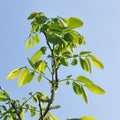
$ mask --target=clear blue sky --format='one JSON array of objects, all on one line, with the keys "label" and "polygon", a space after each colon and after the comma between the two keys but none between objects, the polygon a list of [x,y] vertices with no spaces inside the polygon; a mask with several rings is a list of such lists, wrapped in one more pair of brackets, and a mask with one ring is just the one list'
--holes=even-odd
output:
[{"label": "clear blue sky", "polygon": [[[43,85],[39,85],[34,79],[29,85],[19,88],[17,86],[17,80],[10,81],[6,81],[5,79],[7,75],[12,69],[23,66],[27,64],[26,58],[31,56],[36,50],[32,48],[31,50],[27,51],[25,48],[25,41],[29,33],[30,26],[30,22],[26,19],[29,14],[34,11],[43,11],[47,16],[51,17],[55,17],[58,15],[63,17],[67,17],[74,16],[81,18],[84,22],[84,26],[79,30],[85,37],[87,44],[84,48],[84,50],[89,50],[93,52],[93,54],[97,56],[103,63],[106,68],[102,71],[97,69],[93,69],[93,71],[91,75],[80,71],[81,69],[76,68],[76,75],[84,74],[102,87],[106,90],[106,94],[101,96],[92,94],[88,91],[89,104],[86,105],[82,100],[81,97],[75,95],[70,87],[67,87],[63,85],[60,88],[57,93],[56,100],[56,104],[60,104],[62,107],[58,110],[53,112],[60,120],[64,120],[68,117],[79,117],[85,115],[90,115],[95,117],[99,120],[118,120],[120,112],[120,93],[119,95],[120,87],[120,52],[119,54],[120,48],[120,4],[120,0],[59,0],[1,0],[0,3],[0,86],[2,86],[8,91],[13,98],[21,98],[27,95],[28,92],[33,90],[34,91],[40,87],[40,89],[48,89]],[[66,74],[69,72],[75,72],[71,70],[70,71],[66,70]],[[65,76],[62,73],[61,76]]]}]

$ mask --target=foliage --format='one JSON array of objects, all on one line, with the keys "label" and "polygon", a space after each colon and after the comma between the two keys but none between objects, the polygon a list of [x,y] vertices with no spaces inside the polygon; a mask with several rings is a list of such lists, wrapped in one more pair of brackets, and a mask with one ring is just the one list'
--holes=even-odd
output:
[{"label": "foliage", "polygon": [[[52,105],[54,101],[56,92],[55,91],[59,88],[60,84],[59,83],[65,82],[67,86],[68,85],[72,85],[73,90],[75,94],[81,96],[84,101],[84,102],[88,103],[88,99],[86,93],[86,89],[87,89],[91,92],[97,94],[104,94],[105,92],[101,87],[97,85],[92,81],[88,78],[82,75],[75,76],[77,77],[73,79],[72,75],[67,75],[66,78],[61,79],[60,80],[58,75],[59,75],[58,71],[61,67],[78,66],[78,63],[82,69],[87,72],[90,73],[92,72],[92,64],[96,67],[100,69],[103,69],[104,67],[100,60],[95,56],[93,55],[91,51],[81,51],[77,54],[75,54],[74,50],[83,45],[85,45],[85,40],[83,36],[74,29],[83,27],[83,22],[78,18],[74,17],[66,18],[59,17],[59,16],[55,18],[47,18],[42,12],[36,13],[38,12],[34,12],[29,15],[28,20],[32,20],[31,25],[30,35],[26,41],[26,49],[30,49],[31,46],[35,47],[36,45],[40,43],[40,35],[43,34],[45,38],[45,45],[40,44],[40,48],[33,54],[31,58],[28,58],[28,62],[31,67],[31,68],[25,66],[15,69],[9,73],[6,79],[9,80],[16,78],[18,78],[18,86],[21,87],[21,86],[29,84],[31,81],[37,77],[38,82],[39,82],[43,79],[45,79],[50,86],[51,88],[51,97],[47,96],[44,92],[38,92],[34,93],[30,92],[28,98],[24,98],[22,102],[18,101],[20,100],[15,100],[11,99],[7,92],[1,88],[0,95],[0,102],[4,103],[0,107],[0,115],[1,113],[0,119],[7,120],[7,119],[14,120],[20,120],[24,119],[24,114],[28,111],[30,111],[30,116],[33,117],[37,114],[38,114],[38,120],[58,120],[58,118],[53,115],[50,111],[53,109],[57,109],[61,106],[59,105],[52,106]],[[88,116],[84,116],[80,118],[66,119],[69,120],[96,120],[95,118]],[[33,100],[33,102],[39,105],[37,107],[29,104],[30,100]],[[47,77],[48,72],[49,72],[51,76]],[[45,55],[47,58],[47,60],[45,60]]]}]

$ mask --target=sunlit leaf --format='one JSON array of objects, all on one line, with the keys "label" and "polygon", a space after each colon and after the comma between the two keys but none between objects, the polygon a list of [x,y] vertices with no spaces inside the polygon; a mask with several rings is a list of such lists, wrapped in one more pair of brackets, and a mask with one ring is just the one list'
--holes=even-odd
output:
[{"label": "sunlit leaf", "polygon": [[29,39],[27,39],[26,44],[26,49],[29,49],[31,45],[31,40]]},{"label": "sunlit leaf", "polygon": [[34,77],[35,73],[34,72],[30,72],[25,76],[24,80],[22,84],[25,85],[31,82],[31,81]]},{"label": "sunlit leaf", "polygon": [[69,120],[80,120],[80,118],[72,118],[70,119],[66,119]]},{"label": "sunlit leaf", "polygon": [[69,58],[73,57],[72,56],[72,53],[68,51],[66,51],[62,53],[62,56]]},{"label": "sunlit leaf", "polygon": [[39,50],[36,52],[35,53],[31,58],[30,60],[33,62],[35,62],[42,56],[42,52],[43,51]]},{"label": "sunlit leaf", "polygon": [[97,119],[90,116],[84,116],[79,119],[81,120],[97,120]]},{"label": "sunlit leaf", "polygon": [[58,120],[58,118],[51,113],[50,112],[48,113],[51,119],[52,120]]},{"label": "sunlit leaf", "polygon": [[83,27],[83,22],[78,18],[74,17],[70,17],[68,20],[68,22],[67,26],[72,29],[81,27],[82,25]]},{"label": "sunlit leaf", "polygon": [[47,49],[46,46],[44,46],[39,49],[41,50],[43,54],[45,54]]},{"label": "sunlit leaf", "polygon": [[95,84],[87,84],[85,85],[88,90],[96,94],[104,94],[105,92],[101,87]]},{"label": "sunlit leaf", "polygon": [[100,69],[104,69],[104,67],[101,61],[96,57],[92,55],[89,55],[94,66],[95,66]]},{"label": "sunlit leaf", "polygon": [[21,74],[18,80],[18,85],[19,87],[22,86],[25,80],[25,78],[29,73],[29,72],[28,68],[25,68],[23,72]]},{"label": "sunlit leaf", "polygon": [[32,46],[35,47],[40,41],[39,35],[38,34],[34,34],[36,35],[32,36],[31,41],[32,39]]},{"label": "sunlit leaf", "polygon": [[18,77],[22,70],[18,68],[13,70],[12,70],[8,75],[6,79],[9,80],[13,79]]},{"label": "sunlit leaf", "polygon": [[84,76],[78,76],[76,79],[77,81],[85,84],[93,84],[93,82],[91,80]]},{"label": "sunlit leaf", "polygon": [[44,61],[40,61],[40,63],[38,67],[37,68],[38,71],[41,72],[45,71],[46,69],[46,63]]}]

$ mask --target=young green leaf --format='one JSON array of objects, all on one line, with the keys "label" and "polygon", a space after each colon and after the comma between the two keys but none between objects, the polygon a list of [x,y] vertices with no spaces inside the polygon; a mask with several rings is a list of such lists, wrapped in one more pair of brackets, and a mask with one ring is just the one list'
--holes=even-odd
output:
[{"label": "young green leaf", "polygon": [[67,26],[72,29],[82,27],[83,26],[83,22],[78,18],[74,17],[70,17],[68,20]]},{"label": "young green leaf", "polygon": [[36,52],[35,53],[31,58],[31,60],[30,58],[31,62],[35,62],[42,56],[42,52],[43,51],[39,50]]},{"label": "young green leaf", "polygon": [[32,37],[31,41],[32,39],[32,45],[33,47],[37,45],[40,41],[39,35],[37,34],[36,34],[33,36]]},{"label": "young green leaf", "polygon": [[78,76],[76,79],[77,81],[85,84],[85,85],[88,84],[93,84],[93,82],[91,80],[84,76]]},{"label": "young green leaf", "polygon": [[85,85],[87,89],[91,92],[95,93],[96,94],[104,94],[105,92],[101,87],[95,84],[87,84]]},{"label": "young green leaf", "polygon": [[26,44],[26,49],[29,49],[31,45],[31,40],[29,39],[27,39]]},{"label": "young green leaf", "polygon": [[93,64],[95,66],[100,69],[104,69],[104,66],[100,60],[96,57],[92,55],[89,55],[89,57],[90,57]]},{"label": "young green leaf", "polygon": [[29,73],[29,72],[28,68],[25,68],[23,72],[21,74],[18,80],[18,85],[19,87],[23,85],[26,77]]},{"label": "young green leaf", "polygon": [[34,77],[35,73],[33,72],[29,72],[25,77],[23,83],[23,85],[25,85],[31,82],[31,81]]},{"label": "young green leaf", "polygon": [[97,120],[97,119],[90,116],[84,116],[79,119],[81,120]]},{"label": "young green leaf", "polygon": [[80,51],[80,56],[87,55],[91,53],[91,51],[82,51],[81,53]]},{"label": "young green leaf", "polygon": [[8,75],[6,79],[9,80],[13,79],[18,77],[22,70],[18,68],[13,70],[12,70]]},{"label": "young green leaf", "polygon": [[46,70],[46,63],[44,61],[40,61],[40,63],[38,67],[37,66],[37,71],[40,72],[42,72]]}]

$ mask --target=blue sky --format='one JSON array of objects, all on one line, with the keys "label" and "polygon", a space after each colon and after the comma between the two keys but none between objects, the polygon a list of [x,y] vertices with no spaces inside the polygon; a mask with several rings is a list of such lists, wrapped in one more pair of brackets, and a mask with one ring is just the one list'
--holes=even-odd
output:
[{"label": "blue sky", "polygon": [[[13,98],[21,98],[27,95],[29,91],[34,91],[40,87],[46,90],[44,83],[39,84],[35,81],[32,81],[29,85],[18,88],[17,85],[17,80],[10,81],[6,81],[5,79],[7,75],[12,69],[23,66],[27,64],[27,60],[26,58],[31,56],[37,50],[33,48],[29,50],[29,51],[25,49],[25,41],[28,36],[30,27],[30,22],[26,19],[29,14],[34,11],[43,11],[47,17],[55,17],[58,15],[62,17],[69,17],[73,16],[81,18],[84,22],[84,26],[78,30],[81,34],[83,34],[86,40],[87,44],[81,49],[92,51],[94,55],[96,55],[103,63],[106,69],[102,70],[94,69],[91,75],[81,71],[82,69],[76,68],[75,76],[76,75],[84,74],[96,83],[98,84],[106,90],[106,94],[101,96],[92,94],[93,93],[88,92],[89,104],[86,105],[82,100],[81,97],[75,95],[70,87],[66,87],[63,83],[57,93],[56,100],[56,104],[60,104],[62,107],[58,110],[53,112],[60,120],[64,120],[69,117],[79,117],[85,115],[90,115],[95,117],[99,120],[115,120],[119,119],[120,103],[120,97],[119,93],[120,89],[119,70],[120,66],[119,61],[120,63],[120,53],[119,55],[120,47],[120,13],[119,15],[120,7],[120,0],[99,0],[101,1],[93,0],[61,0],[35,0],[37,1],[29,0],[23,0],[19,1],[13,0],[1,0],[0,3],[0,64],[0,86],[7,90]],[[66,70],[66,73],[63,71],[65,74],[75,72],[71,70]],[[61,70],[61,76],[65,76],[64,75]]]}]

